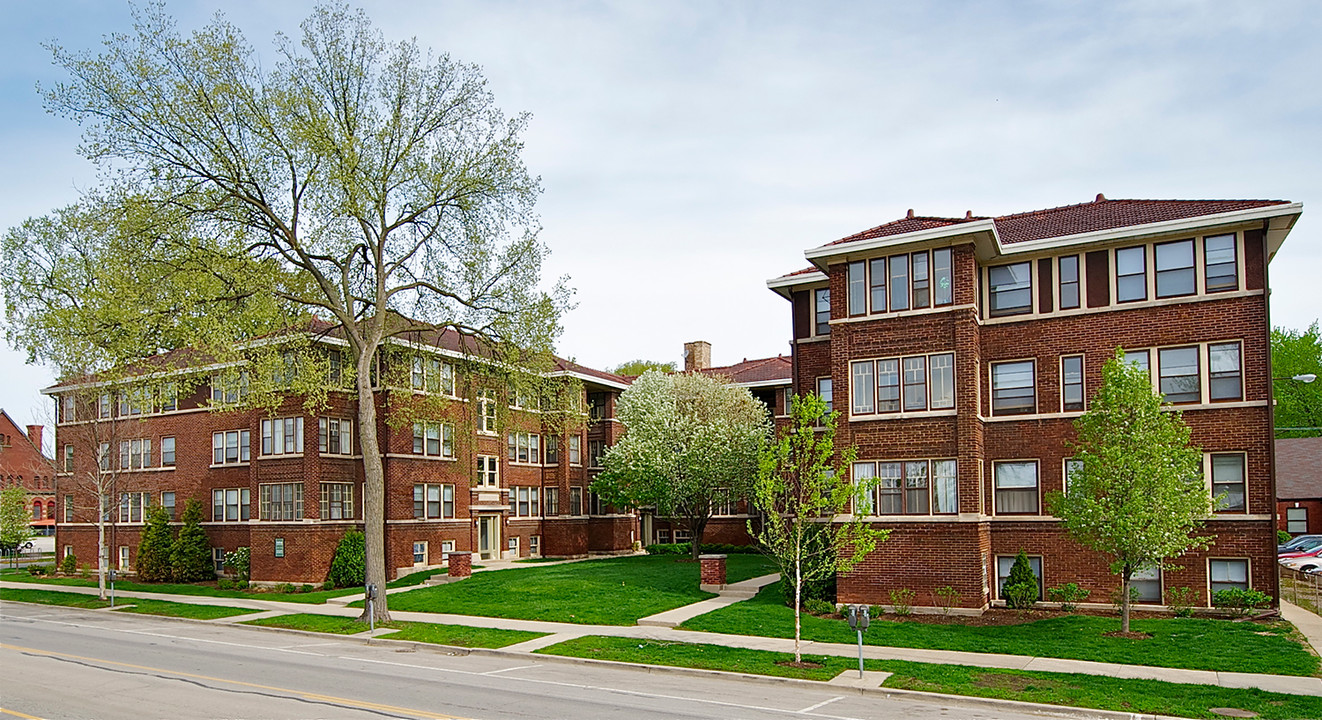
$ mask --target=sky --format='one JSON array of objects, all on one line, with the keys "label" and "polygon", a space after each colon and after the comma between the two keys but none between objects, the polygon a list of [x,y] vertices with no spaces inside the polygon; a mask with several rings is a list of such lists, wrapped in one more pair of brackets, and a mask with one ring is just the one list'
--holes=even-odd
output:
[{"label": "sky", "polygon": [[[507,113],[530,112],[524,161],[541,180],[541,239],[551,250],[543,275],[569,277],[577,307],[566,316],[558,353],[603,370],[634,358],[682,362],[683,342],[709,340],[716,366],[789,352],[790,305],[765,287],[765,280],[806,266],[803,250],[903,216],[910,207],[919,215],[999,215],[1090,201],[1100,192],[1112,199],[1281,199],[1304,202],[1305,212],[1272,264],[1272,324],[1302,329],[1319,317],[1322,221],[1310,205],[1322,197],[1322,7],[1314,2],[739,2],[382,1],[360,3],[388,40],[407,39],[482,67],[497,102]],[[105,34],[131,28],[129,4],[97,1],[46,3],[0,0],[0,231],[70,203],[97,184],[96,170],[78,155],[79,127],[45,112],[37,87],[62,80],[43,43],[94,51]],[[198,28],[221,8],[270,63],[275,32],[296,33],[310,2],[167,2],[183,30]],[[53,382],[52,373],[5,345],[0,351],[0,405],[20,423],[49,421],[40,388]]]}]

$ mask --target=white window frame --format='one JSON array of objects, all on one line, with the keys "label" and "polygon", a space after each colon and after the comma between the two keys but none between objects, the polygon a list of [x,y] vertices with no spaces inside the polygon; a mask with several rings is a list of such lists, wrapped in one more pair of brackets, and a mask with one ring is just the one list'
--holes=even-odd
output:
[{"label": "white window frame", "polygon": [[[1248,493],[1249,486],[1247,453],[1242,451],[1219,451],[1204,453],[1204,477],[1207,478],[1206,485],[1214,501],[1218,494],[1216,486],[1239,486],[1243,502],[1241,508],[1228,505],[1224,507],[1219,503],[1215,504],[1213,512],[1218,515],[1223,514],[1240,515],[1248,513],[1249,498]],[[1238,458],[1239,462],[1240,477],[1238,483],[1223,480],[1218,481],[1216,471],[1216,458]]]},{"label": "white window frame", "polygon": [[[1222,580],[1217,580],[1214,576],[1218,563],[1225,563],[1224,570],[1230,570],[1230,563],[1242,564],[1244,571],[1244,580],[1242,584],[1242,589],[1252,589],[1252,569],[1251,558],[1243,557],[1239,558],[1231,557],[1209,557],[1207,561],[1207,571],[1209,599],[1213,593],[1218,592],[1217,584],[1230,585],[1241,588],[1241,582],[1229,578]],[[1221,589],[1230,589],[1223,586]]]},{"label": "white window frame", "polygon": [[353,456],[353,421],[346,418],[318,417],[318,449],[320,454],[347,456]]},{"label": "white window frame", "polygon": [[426,566],[429,560],[428,551],[428,541],[415,541],[412,543],[413,549],[413,563],[415,567],[420,566]]},{"label": "white window frame", "polygon": [[479,392],[477,401],[478,409],[478,433],[486,435],[497,435],[497,406],[494,392],[488,388]]},{"label": "white window frame", "polygon": [[[213,449],[212,466],[231,465],[241,465],[250,462],[251,456],[251,445],[250,430],[239,430],[219,431],[213,433]],[[229,451],[232,446],[235,450],[234,460],[230,456]]]},{"label": "white window frame", "polygon": [[487,488],[499,488],[499,458],[491,455],[477,455],[477,474],[475,478],[475,486]]},{"label": "white window frame", "polygon": [[[1009,459],[993,461],[993,502],[996,516],[1032,516],[1041,514],[1041,500],[1042,482],[1040,470],[1040,462],[1036,459]],[[1000,483],[1000,469],[1011,465],[1028,467],[1033,466],[1034,486],[1018,485],[1002,487]],[[1026,494],[1029,487],[1033,489],[1034,503],[1033,511],[1006,511],[1001,508],[1002,503],[1000,497],[1002,491]]]},{"label": "white window frame", "polygon": [[304,451],[304,419],[300,416],[261,420],[261,453],[263,457],[290,455],[301,455]]},{"label": "white window frame", "polygon": [[[1009,575],[1011,569],[1017,558],[1017,554],[1012,555],[994,555],[994,588],[996,599],[1005,600],[1003,593],[1003,586]],[[1029,564],[1037,579],[1038,587],[1038,601],[1042,601],[1044,584],[1044,555],[1027,554]],[[1002,560],[1009,560],[1005,565],[1005,573],[1001,574]]]},{"label": "white window frame", "polygon": [[1308,529],[1308,508],[1305,506],[1297,506],[1295,507],[1286,508],[1286,531],[1291,534],[1295,535],[1307,533]]},{"label": "white window frame", "polygon": [[214,488],[212,492],[212,522],[248,522],[251,518],[251,496],[249,488]]},{"label": "white window frame", "polygon": [[[1038,411],[1038,406],[1036,358],[1023,358],[1010,360],[988,362],[989,409],[991,417],[1013,417],[1035,415]],[[1028,387],[1032,388],[1032,405],[1025,410],[1008,412],[1004,410],[998,411],[997,404],[997,369],[1017,365],[1028,365],[1030,369],[1031,379]],[[1021,385],[1004,388],[1008,390],[1021,389]]]},{"label": "white window frame", "polygon": [[[455,488],[453,484],[419,483],[413,485],[413,519],[422,521],[426,520],[453,519],[456,513]],[[431,513],[434,505],[437,514]]]},{"label": "white window frame", "polygon": [[[353,520],[357,518],[355,500],[355,483],[342,481],[322,481],[319,485],[319,520]],[[338,505],[339,512],[337,517],[335,510]]]}]

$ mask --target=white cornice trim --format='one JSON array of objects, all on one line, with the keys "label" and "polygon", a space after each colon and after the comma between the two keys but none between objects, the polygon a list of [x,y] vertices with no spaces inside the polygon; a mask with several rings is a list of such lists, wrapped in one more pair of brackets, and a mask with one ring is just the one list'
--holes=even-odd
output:
[{"label": "white cornice trim", "polygon": [[995,222],[989,219],[957,223],[952,225],[871,239],[838,244],[829,244],[810,249],[804,252],[805,257],[819,267],[824,267],[823,263],[817,261],[840,256],[868,252],[878,249],[910,244],[930,242],[936,240],[983,233],[989,234],[997,248],[1001,246]]},{"label": "white cornice trim", "polygon": [[824,272],[816,271],[809,273],[804,273],[773,278],[766,281],[767,287],[788,300],[792,289],[806,285],[821,283],[828,281],[828,277]]},{"label": "white cornice trim", "polygon": [[546,377],[572,377],[582,381],[605,386],[613,389],[624,390],[630,387],[628,384],[602,378],[572,370],[561,370],[547,373]]}]

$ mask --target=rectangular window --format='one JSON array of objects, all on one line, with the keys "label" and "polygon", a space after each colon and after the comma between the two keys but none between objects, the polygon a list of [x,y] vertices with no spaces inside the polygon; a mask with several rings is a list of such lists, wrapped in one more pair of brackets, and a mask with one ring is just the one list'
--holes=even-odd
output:
[{"label": "rectangular window", "polygon": [[957,481],[957,460],[933,460],[931,464],[932,482],[932,514],[953,514],[958,512]]},{"label": "rectangular window", "polygon": [[856,261],[848,264],[847,276],[848,288],[848,315],[857,316],[866,314],[867,310],[866,302],[867,298],[866,267],[864,261]]},{"label": "rectangular window", "polygon": [[481,487],[498,487],[498,458],[494,456],[479,455],[477,458],[477,485]]},{"label": "rectangular window", "polygon": [[912,286],[912,308],[921,309],[929,307],[931,303],[931,290],[929,272],[929,254],[925,251],[912,253],[911,258]]},{"label": "rectangular window", "polygon": [[[997,581],[996,585],[999,599],[1004,599],[1004,586],[1009,577],[1012,568],[1016,560],[1016,556],[996,556]],[[1038,556],[1028,556],[1030,568],[1038,581],[1038,600],[1041,600],[1042,572],[1042,558]]]},{"label": "rectangular window", "polygon": [[877,413],[886,413],[899,412],[901,406],[900,401],[900,361],[896,359],[876,360],[877,393]]},{"label": "rectangular window", "polygon": [[1037,461],[994,462],[995,493],[996,514],[1038,514],[1038,478]]},{"label": "rectangular window", "polygon": [[1308,515],[1306,507],[1295,507],[1286,509],[1287,532],[1291,534],[1302,534],[1308,532]]},{"label": "rectangular window", "polygon": [[1208,345],[1210,390],[1209,394],[1211,401],[1239,400],[1243,398],[1241,359],[1241,346],[1239,342],[1212,344]]},{"label": "rectangular window", "polygon": [[830,293],[829,288],[821,288],[814,291],[815,335],[820,336],[830,335]]},{"label": "rectangular window", "polygon": [[113,409],[111,396],[108,392],[100,396],[98,400],[98,418],[105,419],[113,417]]},{"label": "rectangular window", "polygon": [[828,412],[832,411],[833,407],[833,402],[832,379],[829,377],[820,377],[816,379],[816,391],[818,396],[825,404]]},{"label": "rectangular window", "polygon": [[1238,289],[1237,257],[1236,238],[1234,234],[1204,237],[1205,271],[1205,292],[1218,292]]},{"label": "rectangular window", "polygon": [[1119,249],[1115,251],[1117,280],[1117,301],[1122,303],[1143,300],[1147,299],[1146,257],[1146,247],[1136,247]]},{"label": "rectangular window", "polygon": [[411,388],[417,390],[421,390],[425,389],[425,362],[422,356],[416,355],[412,357],[411,368]]},{"label": "rectangular window", "polygon": [[1219,512],[1242,513],[1246,511],[1245,456],[1239,453],[1211,454],[1212,496],[1217,499],[1215,510]]},{"label": "rectangular window", "polygon": [[1079,255],[1058,257],[1059,295],[1059,306],[1061,310],[1080,308]]},{"label": "rectangular window", "polygon": [[1160,604],[1163,598],[1162,589],[1162,575],[1160,567],[1154,564],[1134,571],[1131,576],[1131,586],[1136,592],[1138,602],[1153,604]]},{"label": "rectangular window", "polygon": [[529,538],[529,553],[531,557],[540,557],[540,535],[531,535]]},{"label": "rectangular window", "polygon": [[929,392],[931,410],[954,408],[953,354],[938,354],[929,357],[928,366],[930,385]]},{"label": "rectangular window", "polygon": [[509,433],[507,439],[508,461],[527,464],[540,464],[540,436],[536,434],[524,433]]},{"label": "rectangular window", "polygon": [[353,500],[354,483],[334,483],[322,482],[320,486],[320,520],[346,520],[355,518],[355,508]]},{"label": "rectangular window", "polygon": [[63,522],[69,523],[74,522],[74,510],[75,508],[74,497],[71,493],[64,495],[64,513]]},{"label": "rectangular window", "polygon": [[1209,559],[1210,590],[1214,593],[1221,590],[1237,589],[1244,590],[1249,589],[1248,572],[1248,559]]},{"label": "rectangular window", "polygon": [[897,255],[889,257],[890,311],[905,310],[909,308],[909,255]]},{"label": "rectangular window", "polygon": [[992,363],[992,416],[999,416],[1023,414],[1031,414],[1036,411],[1035,390],[1035,361]]},{"label": "rectangular window", "polygon": [[871,310],[874,313],[883,313],[887,311],[887,270],[885,258],[879,258],[869,261],[870,292]]},{"label": "rectangular window", "polygon": [[1192,239],[1158,244],[1154,246],[1156,285],[1156,297],[1160,298],[1193,295],[1196,289],[1195,283],[1194,243]]},{"label": "rectangular window", "polygon": [[63,447],[63,471],[66,473],[72,473],[74,470],[74,446],[70,444]]},{"label": "rectangular window", "polygon": [[303,485],[299,483],[260,484],[260,519],[270,521],[286,521],[301,520],[303,516]]},{"label": "rectangular window", "polygon": [[451,518],[455,517],[454,492],[454,485],[416,484],[413,492],[414,506],[414,518],[419,519],[434,519]]},{"label": "rectangular window", "polygon": [[904,513],[909,514],[930,514],[930,509],[929,501],[930,495],[928,471],[929,467],[927,461],[909,461],[904,463]]},{"label": "rectangular window", "polygon": [[322,417],[318,419],[318,434],[319,452],[327,454],[352,455],[352,421],[348,419]]},{"label": "rectangular window", "polygon": [[134,469],[139,469],[152,467],[152,462],[151,439],[136,439],[131,441],[130,457],[131,467]]},{"label": "rectangular window", "polygon": [[121,572],[127,572],[131,570],[131,551],[130,546],[124,545],[126,546],[119,546],[119,551],[118,570]]},{"label": "rectangular window", "polygon": [[953,303],[952,260],[952,251],[948,248],[932,250],[933,306],[949,305]]},{"label": "rectangular window", "polygon": [[582,488],[578,486],[572,486],[570,489],[570,505],[569,510],[571,516],[579,516],[583,515],[583,505]]},{"label": "rectangular window", "polygon": [[235,404],[246,400],[249,384],[249,376],[246,370],[237,371],[212,376],[211,384],[212,392],[212,404]]},{"label": "rectangular window", "polygon": [[548,435],[546,439],[545,460],[545,464],[550,465],[559,465],[559,456],[560,438],[556,435]]},{"label": "rectangular window", "polygon": [[857,505],[854,510],[857,515],[874,515],[874,498],[876,494],[876,462],[858,462],[853,464],[851,472],[851,477],[854,484],[865,488],[857,497]]},{"label": "rectangular window", "polygon": [[1066,494],[1070,493],[1073,481],[1076,476],[1083,468],[1083,461],[1072,458],[1068,458],[1063,461],[1064,485]]},{"label": "rectangular window", "polygon": [[250,490],[246,488],[231,488],[227,489],[214,489],[212,497],[212,522],[233,522],[248,521],[250,517]]},{"label": "rectangular window", "polygon": [[132,493],[120,493],[119,523],[142,523],[144,519],[144,509],[150,505],[148,493],[134,492]]},{"label": "rectangular window", "polygon": [[104,472],[110,470],[112,458],[109,443],[100,443],[98,457],[98,461],[99,469]]},{"label": "rectangular window", "polygon": [[568,449],[569,461],[571,465],[581,465],[581,436],[577,435],[573,435],[568,437]]},{"label": "rectangular window", "polygon": [[899,462],[878,462],[877,467],[877,495],[875,504],[878,514],[886,515],[903,514],[903,476],[904,464]]},{"label": "rectangular window", "polygon": [[478,431],[485,434],[496,434],[496,414],[497,410],[494,392],[490,390],[484,390],[479,393],[478,403],[479,407]]},{"label": "rectangular window", "polygon": [[131,441],[125,440],[120,442],[119,447],[119,453],[118,468],[122,470],[126,470],[130,469]]},{"label": "rectangular window", "polygon": [[1063,356],[1061,360],[1061,389],[1062,411],[1068,412],[1085,410],[1085,393],[1083,367],[1084,358],[1081,354],[1071,356]]},{"label": "rectangular window", "polygon": [[873,414],[875,412],[873,370],[874,363],[869,361],[851,363],[852,414],[857,415]]},{"label": "rectangular window", "polygon": [[262,445],[262,455],[273,455],[298,454],[303,453],[303,432],[304,426],[302,417],[293,417],[261,421]]},{"label": "rectangular window", "polygon": [[1031,262],[1012,264],[993,267],[988,270],[990,298],[990,315],[994,317],[1028,313],[1032,313],[1032,283]]},{"label": "rectangular window", "polygon": [[422,455],[449,458],[454,458],[453,424],[445,423],[427,422],[425,423],[415,423],[413,427],[413,453]]},{"label": "rectangular window", "polygon": [[250,459],[250,432],[246,430],[213,433],[213,465],[247,463]]},{"label": "rectangular window", "polygon": [[544,511],[546,516],[559,516],[559,511],[558,492],[559,488],[553,487],[547,487],[543,489],[544,499]]},{"label": "rectangular window", "polygon": [[1138,368],[1145,372],[1150,372],[1150,351],[1146,350],[1125,351],[1124,358],[1125,362]]},{"label": "rectangular window", "polygon": [[285,557],[285,542],[284,538],[278,537],[273,539],[273,553],[274,557],[279,558]]},{"label": "rectangular window", "polygon": [[165,509],[168,518],[173,522],[176,518],[176,496],[175,492],[169,491],[163,491],[161,494],[161,506]]},{"label": "rectangular window", "polygon": [[413,553],[413,563],[416,565],[426,565],[428,561],[427,557],[428,543],[425,541],[416,541],[412,543]]},{"label": "rectangular window", "polygon": [[61,398],[60,407],[60,418],[63,423],[75,422],[75,398],[71,395],[66,395]]},{"label": "rectangular window", "polygon": [[539,488],[531,487],[517,487],[511,489],[510,495],[511,501],[510,505],[512,514],[519,517],[540,517],[539,496]]},{"label": "rectangular window", "polygon": [[175,437],[161,437],[161,465],[164,467],[170,467],[175,466],[176,462],[175,451],[176,441]]},{"label": "rectangular window", "polygon": [[598,468],[602,467],[603,447],[603,441],[592,438],[589,442],[589,467],[594,468]]},{"label": "rectangular window", "polygon": [[1165,402],[1176,403],[1197,403],[1201,400],[1199,364],[1199,348],[1195,346],[1179,348],[1164,348],[1158,350],[1159,378],[1159,390],[1165,397]]}]

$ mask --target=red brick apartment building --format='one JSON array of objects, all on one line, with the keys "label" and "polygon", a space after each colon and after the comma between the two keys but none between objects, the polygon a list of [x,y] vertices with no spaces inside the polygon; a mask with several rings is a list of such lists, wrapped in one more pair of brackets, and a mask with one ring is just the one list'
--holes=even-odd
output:
[{"label": "red brick apartment building", "polygon": [[1205,528],[1216,539],[1210,549],[1179,558],[1180,570],[1147,573],[1137,584],[1144,603],[1162,604],[1165,588],[1192,587],[1205,604],[1212,590],[1246,586],[1277,596],[1267,266],[1303,210],[1300,204],[1280,201],[1107,200],[1100,194],[1094,202],[999,217],[906,217],[806,251],[812,267],[768,281],[768,286],[792,302],[794,387],[798,393],[820,392],[841,412],[840,441],[859,448],[852,477],[879,479],[866,507],[854,509],[892,534],[858,570],[838,581],[839,602],[886,603],[889,589],[912,588],[923,605],[944,585],[959,589],[962,606],[979,609],[999,600],[998,590],[1020,548],[1026,551],[1044,588],[1075,581],[1091,592],[1090,602],[1107,602],[1119,586],[1103,557],[1075,545],[1043,507],[1046,493],[1063,490],[1074,422],[1099,384],[1101,365],[1121,346],[1150,373],[1154,388],[1181,410],[1201,451],[1209,492],[1227,497]]},{"label": "red brick apartment building", "polygon": [[[256,582],[319,583],[325,578],[337,539],[363,520],[363,472],[354,393],[332,390],[323,413],[307,415],[301,397],[289,397],[276,411],[211,409],[210,404],[236,401],[238,390],[218,373],[189,397],[157,396],[153,402],[140,402],[94,381],[60,384],[42,391],[56,399],[59,416],[55,435],[61,482],[57,547],[94,567],[97,549],[96,492],[85,478],[111,477],[108,541],[112,566],[131,571],[148,507],[162,504],[177,522],[188,497],[201,502],[218,569],[226,551],[251,546],[251,577]],[[377,394],[380,439],[385,463],[387,564],[392,576],[444,564],[447,551],[472,551],[482,559],[580,555],[629,551],[637,539],[638,517],[602,505],[588,490],[603,448],[618,439],[618,424],[607,420],[628,379],[558,359],[549,375],[581,381],[587,410],[577,428],[551,427],[532,401],[475,373],[465,378],[466,369],[483,360],[466,351],[458,333],[447,331],[393,347],[411,368],[378,377],[403,377],[403,387],[381,387]],[[441,410],[416,422],[391,422],[391,409],[426,396],[439,397]],[[334,357],[343,343],[322,328],[313,342]]]},{"label": "red brick apartment building", "polygon": [[31,526],[35,532],[50,534],[55,524],[55,478],[53,461],[45,456],[42,447],[43,425],[27,425],[25,433],[4,410],[0,408],[0,488],[23,487],[27,494],[27,504],[31,511]]},{"label": "red brick apartment building", "polygon": [[1276,493],[1279,528],[1293,535],[1322,533],[1322,437],[1278,439],[1275,443],[1276,455],[1275,475],[1277,479]]}]

